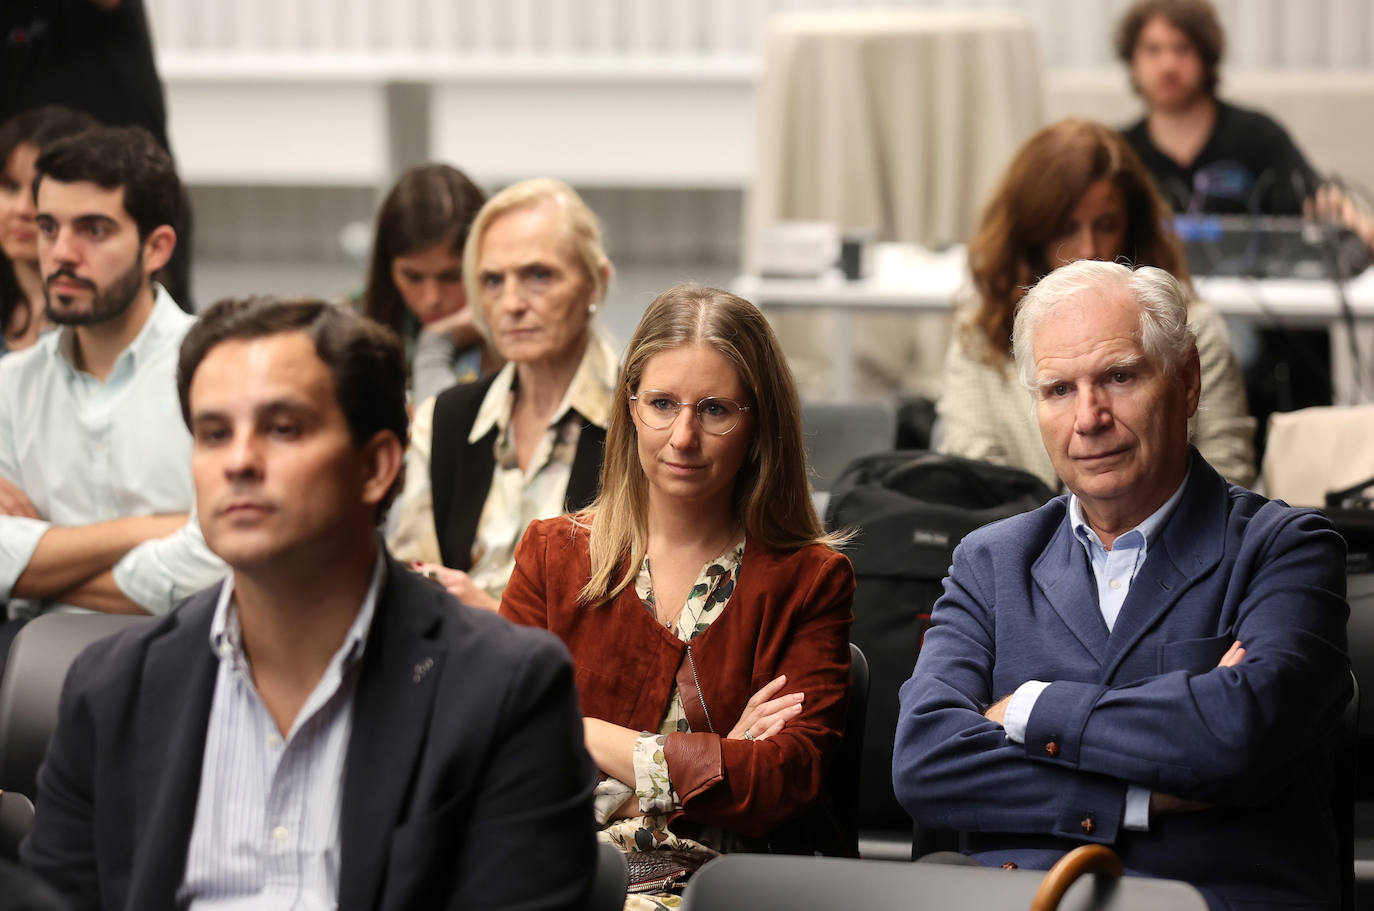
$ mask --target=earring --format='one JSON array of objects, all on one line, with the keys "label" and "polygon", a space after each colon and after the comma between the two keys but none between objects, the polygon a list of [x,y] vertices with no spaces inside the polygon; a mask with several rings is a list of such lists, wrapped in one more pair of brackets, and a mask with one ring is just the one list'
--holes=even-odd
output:
[{"label": "earring", "polygon": [[594,315],[598,310],[598,304],[595,302],[593,302],[588,305],[588,315]]}]

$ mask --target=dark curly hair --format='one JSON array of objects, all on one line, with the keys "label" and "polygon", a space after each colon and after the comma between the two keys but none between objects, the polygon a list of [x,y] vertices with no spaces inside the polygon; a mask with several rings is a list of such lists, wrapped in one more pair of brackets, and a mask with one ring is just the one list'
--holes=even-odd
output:
[{"label": "dark curly hair", "polygon": [[172,160],[148,130],[137,126],[97,127],[53,143],[42,151],[37,160],[34,187],[35,199],[42,180],[48,178],[64,183],[91,182],[107,190],[123,187],[123,206],[137,226],[140,241],[145,240],[152,231],[162,225],[176,226],[180,208],[181,188]]},{"label": "dark curly hair", "polygon": [[1215,8],[1209,0],[1137,0],[1122,16],[1117,25],[1114,41],[1117,57],[1129,67],[1133,58],[1140,33],[1148,21],[1159,15],[1185,34],[1198,53],[1203,65],[1203,88],[1210,95],[1214,95],[1219,80],[1218,67],[1225,53],[1225,37]]}]

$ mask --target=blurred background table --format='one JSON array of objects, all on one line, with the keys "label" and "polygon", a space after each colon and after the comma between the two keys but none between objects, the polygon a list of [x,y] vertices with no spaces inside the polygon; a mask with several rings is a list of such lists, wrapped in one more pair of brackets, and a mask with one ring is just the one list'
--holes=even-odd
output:
[{"label": "blurred background table", "polygon": [[[831,222],[845,232],[867,232],[877,239],[938,247],[967,238],[1009,155],[1043,120],[1042,72],[1033,25],[1019,13],[1003,10],[918,9],[825,11],[777,15],[770,21],[757,100],[758,124],[755,173],[745,216],[745,269],[754,269],[757,232],[782,220],[816,220]],[[937,390],[947,337],[945,320],[866,316],[848,341],[858,347],[844,367],[832,357],[834,325],[827,313],[783,314],[774,323],[807,397],[821,397],[828,388],[861,386],[870,394],[888,385],[932,397]],[[833,370],[848,374],[842,381],[831,377]]]},{"label": "blurred background table", "polygon": [[[856,398],[857,392],[852,355],[860,341],[855,317],[861,314],[902,312],[900,318],[910,321],[913,314],[927,314],[948,324],[952,302],[969,293],[966,252],[959,244],[936,252],[908,245],[879,245],[873,278],[848,282],[837,270],[815,279],[771,278],[749,275],[738,276],[731,287],[734,292],[773,313],[800,310],[825,310],[832,320],[827,345],[833,356],[830,397],[841,401]],[[1331,281],[1300,279],[1257,279],[1197,275],[1193,281],[1199,296],[1229,319],[1252,321],[1259,325],[1332,326],[1332,379],[1335,402],[1349,404],[1369,399],[1371,380],[1371,329],[1374,325],[1374,269],[1369,269],[1340,286],[1358,327],[1362,350],[1363,392],[1356,379],[1337,286]]]}]

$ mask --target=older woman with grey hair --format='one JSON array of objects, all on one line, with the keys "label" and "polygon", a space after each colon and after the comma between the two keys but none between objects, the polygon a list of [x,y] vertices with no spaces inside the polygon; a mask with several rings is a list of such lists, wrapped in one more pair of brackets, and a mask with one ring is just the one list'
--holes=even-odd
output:
[{"label": "older woman with grey hair", "polygon": [[463,278],[478,327],[507,365],[486,380],[451,388],[418,406],[412,422],[405,481],[389,543],[393,552],[442,584],[462,602],[495,610],[514,565],[514,549],[529,522],[588,506],[596,493],[617,365],[615,354],[596,329],[594,318],[612,273],[596,218],[571,186],[543,177],[519,182],[492,196],[475,217],[464,249]]}]

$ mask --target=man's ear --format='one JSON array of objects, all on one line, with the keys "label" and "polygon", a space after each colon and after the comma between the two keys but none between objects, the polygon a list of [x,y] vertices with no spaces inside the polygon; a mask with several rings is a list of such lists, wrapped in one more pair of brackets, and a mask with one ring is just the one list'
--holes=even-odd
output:
[{"label": "man's ear", "polygon": [[170,259],[177,242],[176,231],[169,225],[160,225],[152,230],[143,241],[143,257],[144,269],[147,274],[152,275],[165,266]]},{"label": "man's ear", "polygon": [[404,446],[391,430],[380,430],[363,446],[364,468],[362,498],[365,503],[375,506],[384,501],[404,466]]},{"label": "man's ear", "polygon": [[1195,345],[1184,362],[1183,374],[1188,418],[1192,418],[1197,412],[1200,400],[1201,385],[1200,366],[1200,357]]}]

